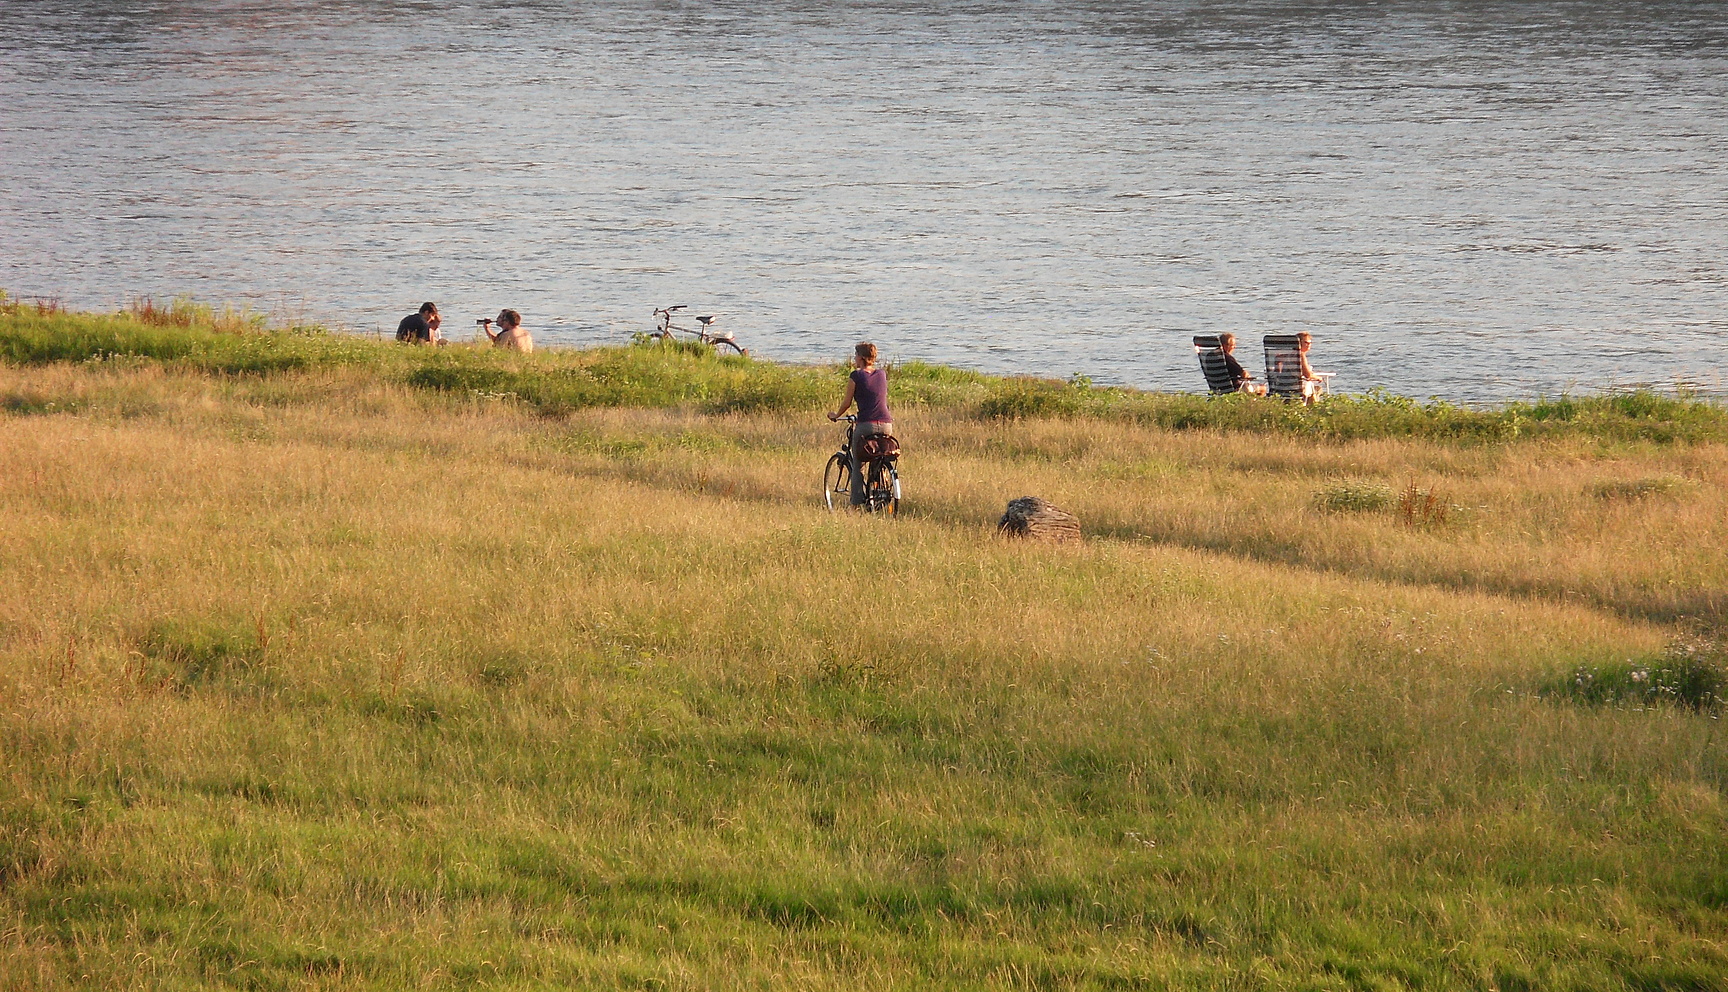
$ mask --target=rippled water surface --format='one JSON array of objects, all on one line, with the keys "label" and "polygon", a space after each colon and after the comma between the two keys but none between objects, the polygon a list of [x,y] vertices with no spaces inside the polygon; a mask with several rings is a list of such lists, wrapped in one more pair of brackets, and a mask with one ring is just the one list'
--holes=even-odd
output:
[{"label": "rippled water surface", "polygon": [[713,311],[758,353],[787,360],[841,359],[858,338],[877,339],[889,356],[1170,389],[1201,388],[1189,335],[1310,330],[1337,387],[1480,400],[1645,383],[1723,390],[1728,351],[1728,6],[1720,3],[743,3],[69,2],[0,3],[0,287],[91,308],[184,293],[373,331],[434,298],[459,336],[504,305],[518,308],[541,342],[622,342],[663,302]]}]

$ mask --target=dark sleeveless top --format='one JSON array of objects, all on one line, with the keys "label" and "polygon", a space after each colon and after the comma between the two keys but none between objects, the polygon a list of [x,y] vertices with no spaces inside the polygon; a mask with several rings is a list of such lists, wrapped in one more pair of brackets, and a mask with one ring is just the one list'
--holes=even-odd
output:
[{"label": "dark sleeveless top", "polygon": [[1223,353],[1223,357],[1233,384],[1237,389],[1241,389],[1244,383],[1248,380],[1249,376],[1243,366],[1230,353]]},{"label": "dark sleeveless top", "polygon": [[875,369],[867,372],[856,368],[849,376],[855,385],[854,398],[857,404],[859,423],[888,423],[892,421],[887,402],[887,378],[885,370]]}]

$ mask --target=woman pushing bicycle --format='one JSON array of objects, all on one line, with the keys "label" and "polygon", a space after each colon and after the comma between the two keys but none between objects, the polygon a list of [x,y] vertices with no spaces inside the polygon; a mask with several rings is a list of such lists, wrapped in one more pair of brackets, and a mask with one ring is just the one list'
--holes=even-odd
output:
[{"label": "woman pushing bicycle", "polygon": [[850,375],[838,408],[827,415],[831,422],[839,420],[856,401],[858,412],[849,452],[850,464],[850,502],[854,507],[866,504],[865,479],[859,454],[865,438],[875,435],[893,435],[893,423],[887,400],[888,387],[886,371],[876,368],[877,348],[873,343],[866,342],[855,345],[854,369]]}]

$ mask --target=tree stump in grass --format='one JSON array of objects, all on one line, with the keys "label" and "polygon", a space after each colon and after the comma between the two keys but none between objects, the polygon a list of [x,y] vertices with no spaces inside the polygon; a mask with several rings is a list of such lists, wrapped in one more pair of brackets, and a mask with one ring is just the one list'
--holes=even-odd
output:
[{"label": "tree stump in grass", "polygon": [[999,532],[1010,536],[1028,537],[1060,542],[1080,539],[1081,531],[1077,516],[1038,497],[1026,496],[1010,501],[998,525]]}]

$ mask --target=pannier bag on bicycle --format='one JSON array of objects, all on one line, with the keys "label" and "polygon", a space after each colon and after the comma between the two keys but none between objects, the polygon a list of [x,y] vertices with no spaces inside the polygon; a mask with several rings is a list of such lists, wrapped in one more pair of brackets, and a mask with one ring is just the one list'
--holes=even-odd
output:
[{"label": "pannier bag on bicycle", "polygon": [[871,461],[893,460],[901,455],[901,446],[897,439],[891,435],[880,434],[865,437],[860,443],[859,455],[862,460]]}]

